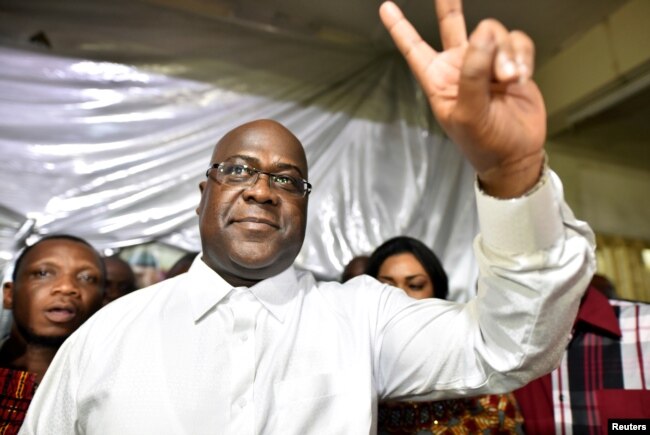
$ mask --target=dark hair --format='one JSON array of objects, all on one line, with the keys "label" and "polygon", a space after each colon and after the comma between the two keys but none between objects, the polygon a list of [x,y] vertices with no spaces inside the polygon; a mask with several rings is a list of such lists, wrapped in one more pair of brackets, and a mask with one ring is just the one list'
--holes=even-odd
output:
[{"label": "dark hair", "polygon": [[[137,289],[136,282],[136,277],[132,267],[129,262],[120,257],[118,253],[110,256],[102,258],[102,262],[104,266],[107,270],[107,261],[114,261],[126,267],[128,272],[128,282],[127,287],[123,289],[125,295]],[[106,279],[108,282],[108,276],[106,271]]]},{"label": "dark hair", "polygon": [[101,273],[100,285],[100,289],[102,293],[105,291],[106,277],[106,270],[104,262],[101,256],[93,246],[85,240],[79,237],[66,234],[52,234],[54,235],[49,235],[42,238],[33,244],[26,247],[23,250],[17,258],[14,264],[14,268],[12,274],[12,280],[16,283],[19,269],[24,258],[32,249],[43,242],[50,240],[67,240],[85,245],[90,248],[97,258]]},{"label": "dark hair", "polygon": [[192,251],[185,254],[176,261],[169,269],[166,274],[166,278],[170,278],[186,272],[190,267],[196,257],[200,253]]},{"label": "dark hair", "polygon": [[399,236],[386,241],[381,245],[371,254],[367,268],[365,273],[371,276],[377,278],[381,266],[388,257],[403,253],[410,253],[420,262],[432,281],[434,288],[434,298],[447,299],[448,293],[448,278],[440,261],[433,251],[424,244],[418,240],[407,236]]},{"label": "dark hair", "polygon": [[589,286],[594,288],[599,291],[603,294],[609,299],[616,299],[617,295],[616,290],[614,285],[606,276],[599,274],[594,274],[590,282]]}]

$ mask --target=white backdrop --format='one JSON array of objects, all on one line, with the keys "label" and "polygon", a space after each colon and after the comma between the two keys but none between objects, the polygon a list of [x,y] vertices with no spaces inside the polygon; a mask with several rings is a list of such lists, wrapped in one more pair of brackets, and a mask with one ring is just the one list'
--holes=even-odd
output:
[{"label": "white backdrop", "polygon": [[478,230],[472,187],[473,171],[433,122],[429,110],[402,59],[395,52],[385,53],[373,47],[329,44],[268,29],[206,17],[188,16],[140,2],[7,1],[0,15],[0,27],[19,29],[25,36],[43,30],[53,44],[50,50],[5,35],[0,41],[0,151],[2,155],[0,210],[0,261],[9,262],[28,236],[65,232],[84,237],[99,248],[114,248],[156,240],[189,250],[199,250],[197,221],[198,185],[209,162],[212,147],[221,136],[236,125],[257,118],[275,118],[294,132],[306,147],[313,190],[309,202],[309,217],[306,241],[297,263],[324,278],[337,279],[344,264],[355,255],[367,253],[390,236],[406,234],[422,239],[441,257],[451,279],[451,297],[462,301],[474,292],[476,269],[470,245]]}]

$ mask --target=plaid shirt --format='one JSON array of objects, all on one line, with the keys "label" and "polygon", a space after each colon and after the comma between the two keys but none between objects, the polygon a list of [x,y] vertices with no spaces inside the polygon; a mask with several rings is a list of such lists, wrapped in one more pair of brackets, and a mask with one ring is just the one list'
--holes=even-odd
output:
[{"label": "plaid shirt", "polygon": [[583,298],[574,327],[573,336],[559,367],[549,374],[534,381],[514,392],[523,415],[526,434],[590,434],[607,433],[607,418],[650,418],[650,304],[617,300],[609,300],[597,290],[590,287]]},{"label": "plaid shirt", "polygon": [[0,368],[0,435],[13,435],[17,433],[23,422],[27,410],[36,388],[35,375],[25,371]]}]

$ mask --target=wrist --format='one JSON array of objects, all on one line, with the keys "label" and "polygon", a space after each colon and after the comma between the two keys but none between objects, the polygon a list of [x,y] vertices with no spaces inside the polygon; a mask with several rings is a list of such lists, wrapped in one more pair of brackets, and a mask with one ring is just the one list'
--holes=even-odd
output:
[{"label": "wrist", "polygon": [[546,154],[543,149],[537,153],[530,155],[518,160],[477,174],[478,183],[481,190],[488,195],[500,199],[508,199],[521,197],[527,194],[537,186],[543,175],[546,164]]}]

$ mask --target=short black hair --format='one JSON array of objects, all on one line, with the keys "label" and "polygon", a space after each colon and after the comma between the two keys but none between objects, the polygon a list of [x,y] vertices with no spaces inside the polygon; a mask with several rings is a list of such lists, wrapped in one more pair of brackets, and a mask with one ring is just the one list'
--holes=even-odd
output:
[{"label": "short black hair", "polygon": [[186,253],[175,262],[169,269],[166,274],[166,278],[174,277],[188,270],[199,252],[192,251]]},{"label": "short black hair", "polygon": [[[126,267],[129,273],[129,278],[128,286],[125,290],[125,294],[129,293],[137,289],[136,277],[132,267],[130,263],[122,258],[121,258],[119,254],[115,254],[107,257],[102,257],[102,264],[107,270],[106,264],[108,260],[112,260],[117,262],[121,264]],[[108,276],[106,276],[106,281],[108,281]]]},{"label": "short black hair", "polygon": [[397,236],[386,241],[375,250],[371,255],[365,273],[377,279],[377,277],[381,266],[387,258],[397,254],[410,253],[420,262],[432,281],[434,289],[434,298],[447,299],[448,295],[448,277],[440,261],[434,252],[422,242],[411,237],[405,236]]},{"label": "short black hair", "polygon": [[45,236],[33,244],[25,247],[17,258],[14,264],[14,268],[12,274],[12,281],[16,282],[19,269],[24,258],[32,249],[43,242],[50,240],[66,240],[82,244],[87,246],[95,253],[101,270],[100,289],[103,294],[105,290],[106,280],[106,270],[104,262],[101,255],[99,253],[89,242],[79,237],[67,234],[54,234]]}]

